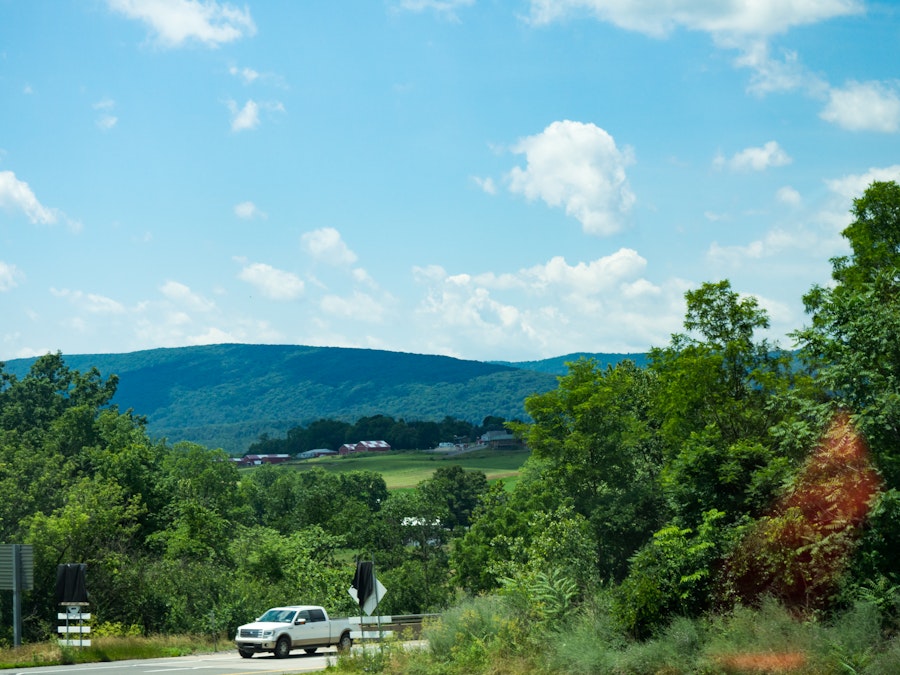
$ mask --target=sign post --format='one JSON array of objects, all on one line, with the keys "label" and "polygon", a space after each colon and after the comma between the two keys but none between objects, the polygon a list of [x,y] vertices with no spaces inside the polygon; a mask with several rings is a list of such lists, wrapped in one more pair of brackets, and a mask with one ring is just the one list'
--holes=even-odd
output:
[{"label": "sign post", "polygon": [[21,646],[22,636],[22,625],[21,598],[23,591],[33,589],[33,547],[29,545],[9,544],[0,545],[0,590],[13,590],[13,635],[15,648]]}]

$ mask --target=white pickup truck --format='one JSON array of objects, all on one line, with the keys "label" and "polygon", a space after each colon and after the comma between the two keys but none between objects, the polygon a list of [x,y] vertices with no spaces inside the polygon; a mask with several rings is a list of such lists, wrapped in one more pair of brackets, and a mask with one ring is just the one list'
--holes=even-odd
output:
[{"label": "white pickup truck", "polygon": [[240,655],[247,659],[260,652],[273,652],[276,658],[286,658],[292,649],[304,649],[307,654],[311,654],[321,647],[335,646],[341,651],[349,650],[352,645],[351,630],[348,619],[330,619],[324,609],[319,606],[304,605],[279,607],[269,609],[255,621],[238,627],[235,642]]}]

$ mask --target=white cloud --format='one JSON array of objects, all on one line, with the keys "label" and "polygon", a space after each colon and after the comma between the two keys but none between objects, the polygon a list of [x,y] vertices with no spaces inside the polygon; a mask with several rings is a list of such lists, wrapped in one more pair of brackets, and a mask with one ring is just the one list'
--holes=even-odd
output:
[{"label": "white cloud", "polygon": [[713,263],[733,270],[739,268],[748,260],[756,260],[772,257],[788,251],[811,251],[817,248],[817,239],[814,234],[803,229],[792,231],[776,228],[766,233],[763,238],[742,246],[723,246],[713,241],[707,252],[707,258]]},{"label": "white cloud", "polygon": [[655,0],[531,0],[530,18],[533,23],[542,24],[564,19],[572,15],[587,13],[619,27],[657,37],[662,37],[679,28],[718,34],[736,34],[769,35],[783,32],[795,26],[810,24],[863,11],[862,0],[669,0],[662,2]]},{"label": "white cloud", "polygon": [[595,260],[571,264],[561,257],[512,273],[449,274],[440,266],[418,267],[413,270],[415,282],[426,289],[426,295],[418,309],[418,317],[428,329],[424,333],[427,348],[434,353],[453,353],[453,345],[469,342],[477,343],[483,351],[495,351],[502,359],[513,353],[564,354],[568,352],[590,350],[589,344],[604,344],[603,351],[641,352],[666,340],[679,327],[683,310],[683,294],[688,284],[675,278],[660,286],[643,277],[647,262],[634,250],[622,249],[612,254]]},{"label": "white cloud", "polygon": [[0,261],[0,292],[4,292],[16,287],[21,279],[24,277],[23,273],[14,265]]},{"label": "white cloud", "polygon": [[832,88],[829,92],[829,99],[825,109],[819,114],[822,119],[852,131],[873,131],[887,133],[894,133],[900,130],[900,95],[896,86],[891,86],[878,82],[851,82],[842,88]]},{"label": "white cloud", "polygon": [[728,160],[720,155],[715,158],[714,165],[718,168],[726,167],[736,171],[750,170],[755,171],[762,171],[770,167],[783,166],[792,163],[792,158],[774,141],[769,141],[761,147],[749,147],[737,153]]},{"label": "white cloud", "polygon": [[209,47],[216,47],[256,33],[256,27],[248,9],[240,9],[228,3],[219,3],[214,0],[107,0],[109,7],[131,19],[139,20],[148,25],[155,34],[158,43],[164,47],[179,47],[190,41],[196,41]]},{"label": "white cloud", "polygon": [[357,255],[345,244],[336,228],[327,227],[302,234],[301,241],[304,249],[316,259],[337,265],[352,265],[357,259]]},{"label": "white cloud", "polygon": [[234,206],[234,213],[239,218],[248,220],[256,218],[266,219],[267,214],[259,209],[252,201],[245,201]]},{"label": "white cloud", "polygon": [[277,101],[271,101],[257,102],[249,98],[242,108],[239,108],[237,104],[234,100],[228,100],[226,103],[232,116],[231,131],[236,132],[253,129],[260,125],[260,112],[263,110],[271,112],[286,112],[283,104]]},{"label": "white cloud", "polygon": [[253,285],[266,297],[277,300],[292,300],[302,295],[304,288],[304,282],[292,273],[277,269],[264,263],[254,263],[244,267],[239,274],[238,278]]},{"label": "white cloud", "polygon": [[753,71],[748,89],[752,94],[763,95],[770,93],[791,91],[801,89],[814,96],[821,96],[829,87],[821,78],[807,70],[800,62],[796,51],[784,50],[780,59],[771,55],[769,46],[765,39],[755,38],[720,38],[715,41],[720,47],[736,49],[741,52],[735,61],[737,67],[748,68]]},{"label": "white cloud", "polygon": [[57,222],[57,215],[55,210],[44,207],[38,200],[26,182],[18,180],[12,171],[0,171],[0,207],[21,210],[32,223],[53,224]]},{"label": "white cloud", "polygon": [[492,195],[496,194],[497,190],[496,185],[493,179],[489,177],[485,178],[481,178],[473,175],[473,180],[480,189],[486,193]]},{"label": "white cloud", "polygon": [[802,202],[802,198],[799,192],[791,186],[784,186],[777,191],[776,196],[779,202],[791,206],[799,206]]},{"label": "white cloud", "polygon": [[[92,314],[121,314],[126,311],[124,306],[119,302],[108,297],[92,293],[87,293],[77,290],[51,288],[50,291],[54,296],[69,300],[71,303]],[[84,323],[82,319],[73,319],[80,322],[80,330],[84,329]]]},{"label": "white cloud", "polygon": [[242,108],[238,109],[237,104],[233,101],[229,101],[229,109],[232,114],[231,130],[235,132],[252,129],[258,126],[259,122],[259,107],[257,103],[252,100],[248,100]]},{"label": "white cloud", "polygon": [[160,288],[160,292],[169,300],[193,310],[205,312],[210,311],[215,308],[215,303],[194,292],[186,285],[176,281],[168,280]]},{"label": "white cloud", "polygon": [[245,84],[251,84],[261,76],[256,70],[248,67],[240,68],[233,66],[228,69],[230,74],[240,78]]},{"label": "white cloud", "polygon": [[529,200],[540,199],[552,207],[564,207],[567,214],[580,221],[585,232],[592,234],[609,235],[622,229],[625,216],[636,201],[626,178],[625,167],[633,162],[631,149],[619,150],[612,136],[595,125],[569,121],[558,121],[551,124],[542,133],[521,140],[511,148],[514,153],[526,155],[526,168],[516,167],[508,174],[510,192],[524,195]]},{"label": "white cloud", "polygon": [[117,124],[118,120],[116,116],[107,114],[103,114],[98,117],[96,121],[97,127],[105,131],[113,128]]},{"label": "white cloud", "polygon": [[404,10],[418,13],[426,11],[432,11],[453,21],[458,21],[458,16],[455,12],[459,9],[471,6],[475,4],[475,0],[400,0],[397,4],[398,8]]},{"label": "white cloud", "polygon": [[114,127],[118,123],[118,118],[112,112],[115,107],[115,101],[109,98],[105,98],[93,104],[93,109],[100,112],[95,122],[98,128],[105,131]]},{"label": "white cloud", "polygon": [[343,297],[331,294],[325,296],[321,301],[320,306],[325,313],[338,316],[342,318],[353,319],[371,323],[381,323],[385,312],[383,305],[370,295],[356,290],[350,297]]},{"label": "white cloud", "polygon": [[825,182],[828,189],[840,198],[845,206],[844,213],[849,209],[853,199],[860,197],[871,184],[876,181],[893,181],[900,182],[900,163],[886,167],[878,168],[871,168],[863,174],[852,174],[840,178],[827,180]]}]

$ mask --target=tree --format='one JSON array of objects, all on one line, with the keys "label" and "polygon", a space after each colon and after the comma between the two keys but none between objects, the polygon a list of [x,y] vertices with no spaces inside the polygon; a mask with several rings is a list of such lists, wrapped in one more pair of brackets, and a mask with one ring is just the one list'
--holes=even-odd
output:
[{"label": "tree", "polygon": [[444,527],[451,530],[468,527],[472,514],[488,486],[487,478],[482,471],[465,471],[461,466],[453,465],[448,467],[440,467],[433,474],[431,478],[421,483],[418,488],[426,500],[442,506],[447,514],[443,522]]},{"label": "tree", "polygon": [[662,457],[657,423],[651,407],[657,382],[655,375],[626,361],[600,372],[595,361],[583,359],[568,365],[569,373],[559,378],[558,389],[526,398],[525,407],[534,422],[530,424],[510,423],[510,427],[523,438],[535,457],[545,462],[543,476],[574,504],[575,510],[591,524],[596,542],[598,571],[605,578],[621,578],[627,570],[628,559],[664,521],[665,514],[656,485]]},{"label": "tree", "polygon": [[799,355],[821,389],[815,410],[820,418],[829,418],[837,408],[850,412],[850,420],[867,441],[875,466],[884,480],[884,492],[873,504],[873,517],[863,535],[856,558],[857,581],[875,579],[880,575],[894,585],[900,582],[900,531],[891,515],[897,514],[897,492],[900,487],[900,186],[895,182],[873,182],[860,197],[854,200],[851,212],[853,220],[842,233],[850,245],[851,254],[832,258],[832,277],[835,283],[830,287],[815,286],[802,298],[812,323],[794,335],[800,346]]},{"label": "tree", "polygon": [[832,258],[834,288],[815,286],[803,299],[812,324],[796,333],[802,360],[812,371],[828,396],[830,407],[842,406],[852,412],[852,418],[868,440],[879,469],[884,475],[889,488],[900,488],[900,186],[892,182],[874,182],[860,198],[854,200],[852,212],[855,219],[842,233],[851,246],[851,255]]},{"label": "tree", "polygon": [[703,512],[714,508],[727,513],[732,522],[745,513],[756,513],[773,498],[774,492],[791,466],[777,451],[768,431],[784,416],[784,411],[771,404],[773,397],[789,390],[793,383],[790,358],[764,340],[755,341],[755,331],[769,326],[767,315],[754,298],[741,298],[726,281],[703,284],[699,289],[686,293],[687,308],[684,325],[687,333],[673,335],[670,346],[651,350],[651,371],[659,377],[654,406],[663,420],[661,427],[666,461],[660,480],[683,526],[696,527],[701,521]]}]

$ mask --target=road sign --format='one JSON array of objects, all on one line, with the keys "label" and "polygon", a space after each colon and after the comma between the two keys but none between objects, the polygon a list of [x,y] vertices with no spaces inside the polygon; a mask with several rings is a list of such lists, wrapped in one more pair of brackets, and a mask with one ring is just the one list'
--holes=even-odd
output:
[{"label": "road sign", "polygon": [[[0,544],[0,590],[32,590],[34,583],[34,564],[33,547],[29,545]],[[17,567],[20,575],[19,584],[14,584],[14,571]],[[14,560],[14,548],[19,550],[19,560]]]}]

